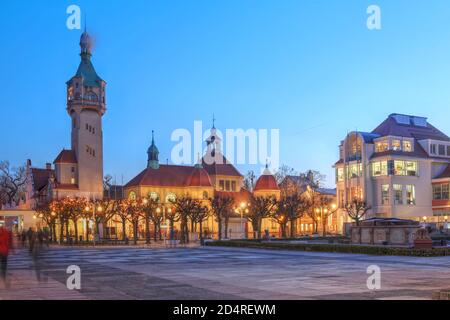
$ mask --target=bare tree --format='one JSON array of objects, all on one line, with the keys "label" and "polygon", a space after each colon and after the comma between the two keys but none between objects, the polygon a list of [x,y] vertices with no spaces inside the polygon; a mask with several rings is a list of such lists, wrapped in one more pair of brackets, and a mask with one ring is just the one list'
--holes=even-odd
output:
[{"label": "bare tree", "polygon": [[261,239],[261,232],[262,220],[271,216],[276,208],[277,202],[274,197],[256,197],[252,195],[251,197],[250,206],[248,213],[246,213],[247,218],[252,224],[254,235],[255,233],[255,238]]},{"label": "bare tree", "polygon": [[290,237],[293,238],[296,236],[296,224],[298,219],[302,217],[307,210],[310,204],[308,200],[298,192],[288,194],[284,194],[278,202],[277,208],[272,215],[272,218],[279,223],[282,230],[282,237],[286,237],[286,228],[288,222],[290,225]]},{"label": "bare tree", "polygon": [[249,191],[253,191],[256,181],[256,176],[254,172],[255,171],[249,170],[245,176],[244,181],[244,188]]},{"label": "bare tree", "polygon": [[282,165],[274,175],[276,180],[279,186],[283,181],[284,181],[286,177],[291,176],[299,176],[299,173],[294,169],[293,168],[286,165]]},{"label": "bare tree", "polygon": [[18,205],[22,196],[23,196],[25,192],[26,180],[26,170],[25,166],[21,166],[17,168],[11,168],[8,161],[2,161],[0,164],[0,197],[2,201],[0,203],[0,210],[3,204],[7,204],[10,206]]},{"label": "bare tree", "polygon": [[173,205],[176,211],[179,215],[181,223],[180,224],[180,229],[181,235],[180,242],[184,244],[185,243],[189,243],[189,239],[188,220],[193,212],[195,212],[198,201],[187,195],[186,196],[180,197],[173,201]]},{"label": "bare tree", "polygon": [[[150,244],[151,235],[150,230],[150,221],[154,221],[153,217],[156,213],[157,215],[158,201],[155,199],[151,198],[147,199],[147,198],[142,200],[142,214],[145,221],[145,228],[146,244]],[[155,224],[155,228],[156,230],[156,226]]]},{"label": "bare tree", "polygon": [[360,224],[360,222],[371,208],[366,202],[358,198],[354,198],[351,202],[344,205],[344,209],[350,218],[356,222],[356,226]]},{"label": "bare tree", "polygon": [[228,235],[228,224],[230,216],[229,214],[233,212],[232,207],[233,209],[234,199],[227,196],[222,197],[222,196],[215,195],[214,197],[209,199],[212,214],[213,214],[218,224],[218,239],[221,240],[222,238],[222,230],[223,222],[225,225],[225,239]]}]

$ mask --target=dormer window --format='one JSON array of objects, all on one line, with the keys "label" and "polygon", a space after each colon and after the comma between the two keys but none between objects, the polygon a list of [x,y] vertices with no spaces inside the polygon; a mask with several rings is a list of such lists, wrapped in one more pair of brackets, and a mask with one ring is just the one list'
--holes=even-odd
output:
[{"label": "dormer window", "polygon": [[406,152],[413,152],[412,144],[411,141],[403,141],[403,151]]},{"label": "dormer window", "polygon": [[402,147],[401,149],[401,141],[397,139],[393,139],[395,140],[392,140],[392,150],[397,151],[401,151]]}]

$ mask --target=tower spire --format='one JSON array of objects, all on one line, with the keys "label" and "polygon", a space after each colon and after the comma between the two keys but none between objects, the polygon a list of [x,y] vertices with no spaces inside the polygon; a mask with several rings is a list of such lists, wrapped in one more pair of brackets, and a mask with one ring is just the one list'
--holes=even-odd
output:
[{"label": "tower spire", "polygon": [[157,169],[159,168],[159,151],[155,144],[154,135],[154,130],[152,130],[152,142],[147,152],[148,156],[148,162],[147,166],[148,168]]},{"label": "tower spire", "polygon": [[212,128],[215,129],[215,122],[216,120],[214,112],[213,114],[213,118],[212,121],[213,119],[213,124]]}]

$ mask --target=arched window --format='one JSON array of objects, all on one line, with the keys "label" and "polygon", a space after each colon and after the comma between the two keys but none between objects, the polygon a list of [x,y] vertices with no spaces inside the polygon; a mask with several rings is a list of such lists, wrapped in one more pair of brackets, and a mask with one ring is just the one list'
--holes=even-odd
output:
[{"label": "arched window", "polygon": [[94,101],[98,101],[98,99],[97,95],[93,92],[88,92],[86,95],[86,100],[92,101],[96,102]]},{"label": "arched window", "polygon": [[209,199],[209,195],[207,191],[204,191],[203,194],[203,199],[205,200]]},{"label": "arched window", "polygon": [[158,193],[154,192],[150,192],[149,194],[149,198],[153,200],[154,201],[159,202],[160,198]]},{"label": "arched window", "polygon": [[129,200],[135,201],[137,198],[137,196],[135,192],[133,191],[129,193]]},{"label": "arched window", "polygon": [[173,193],[168,193],[166,197],[166,202],[168,203],[172,203],[176,201],[176,195]]}]

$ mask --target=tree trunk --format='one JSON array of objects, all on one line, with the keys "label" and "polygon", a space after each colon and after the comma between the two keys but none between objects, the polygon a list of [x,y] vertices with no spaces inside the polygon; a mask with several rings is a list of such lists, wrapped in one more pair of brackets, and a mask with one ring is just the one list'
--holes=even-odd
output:
[{"label": "tree trunk", "polygon": [[75,236],[75,244],[78,244],[78,225],[77,221],[78,221],[77,219],[73,219],[74,226]]},{"label": "tree trunk", "polygon": [[326,237],[326,220],[324,219],[322,228],[323,228],[322,232],[323,230],[323,237]]},{"label": "tree trunk", "polygon": [[126,218],[122,218],[122,237],[123,239],[121,240],[126,241],[127,236],[126,233]]},{"label": "tree trunk", "polygon": [[203,222],[200,222],[199,225],[199,231],[200,235],[199,237],[201,246],[202,244],[203,246]]},{"label": "tree trunk", "polygon": [[229,223],[229,219],[227,216],[224,221],[225,233],[225,238],[228,239],[229,237],[229,227],[228,229]]},{"label": "tree trunk", "polygon": [[70,242],[69,227],[69,220],[67,219],[65,224],[66,232],[66,243],[69,243]]},{"label": "tree trunk", "polygon": [[133,235],[134,245],[137,245],[138,237],[138,220],[134,220],[133,223]]},{"label": "tree trunk", "polygon": [[63,243],[64,239],[64,223],[62,219],[60,222],[60,237],[59,239],[60,243]]},{"label": "tree trunk", "polygon": [[290,236],[291,238],[295,238],[295,228],[296,230],[295,226],[296,227],[295,221],[293,218],[290,222]]},{"label": "tree trunk", "polygon": [[280,224],[281,232],[281,237],[283,238],[287,238],[287,231],[286,233],[287,229],[286,231],[287,227],[287,224],[286,223],[282,223]]},{"label": "tree trunk", "polygon": [[217,216],[218,229],[218,233],[217,237],[219,241],[222,239],[222,219],[218,217]]},{"label": "tree trunk", "polygon": [[145,216],[145,217],[146,239],[146,244],[150,244],[151,240],[150,227],[150,223],[148,215]]},{"label": "tree trunk", "polygon": [[52,234],[51,239],[53,243],[56,243],[57,241],[56,224],[56,222],[54,222],[51,224]]}]

